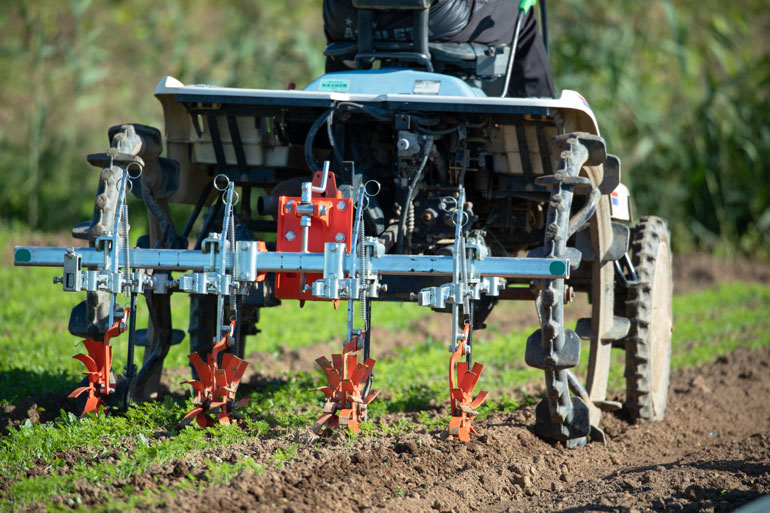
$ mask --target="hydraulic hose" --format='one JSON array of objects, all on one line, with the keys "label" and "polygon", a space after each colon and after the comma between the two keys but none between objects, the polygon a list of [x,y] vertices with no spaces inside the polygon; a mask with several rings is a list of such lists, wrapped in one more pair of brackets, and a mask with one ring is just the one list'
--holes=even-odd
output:
[{"label": "hydraulic hose", "polygon": [[510,50],[509,57],[502,89],[500,97],[506,97],[512,74],[516,51],[522,22],[524,17],[532,6],[536,3],[536,0],[521,0],[519,4],[513,39]]}]

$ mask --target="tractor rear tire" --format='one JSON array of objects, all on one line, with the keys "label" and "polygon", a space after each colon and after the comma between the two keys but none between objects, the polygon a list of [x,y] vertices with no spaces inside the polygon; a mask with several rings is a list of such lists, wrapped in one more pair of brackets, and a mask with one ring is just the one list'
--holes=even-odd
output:
[{"label": "tractor rear tire", "polygon": [[638,283],[627,288],[626,315],[631,320],[631,327],[625,340],[626,356],[626,408],[631,420],[661,421],[664,417],[669,386],[672,325],[672,304],[673,288],[670,241],[670,237],[666,221],[656,216],[643,217],[633,230],[631,243],[632,261],[638,277]]}]

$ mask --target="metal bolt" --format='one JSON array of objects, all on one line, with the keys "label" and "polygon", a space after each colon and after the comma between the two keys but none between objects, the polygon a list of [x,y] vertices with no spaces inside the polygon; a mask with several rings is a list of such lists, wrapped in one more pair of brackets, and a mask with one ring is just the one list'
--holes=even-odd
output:
[{"label": "metal bolt", "polygon": [[568,285],[567,284],[564,288],[564,302],[567,304],[572,303],[575,297],[575,292],[573,287]]},{"label": "metal bolt", "polygon": [[341,232],[336,234],[335,239],[338,243],[340,243],[344,242],[346,238],[344,233],[343,235]]},{"label": "metal bolt", "polygon": [[424,211],[421,216],[421,220],[422,220],[424,224],[428,224],[432,223],[435,219],[437,214],[434,210],[429,208]]},{"label": "metal bolt", "polygon": [[337,206],[338,210],[342,211],[346,210],[347,206],[347,203],[344,201],[339,201],[337,204]]},{"label": "metal bolt", "polygon": [[287,231],[285,235],[286,240],[291,241],[295,240],[296,236],[296,234],[292,231]]}]

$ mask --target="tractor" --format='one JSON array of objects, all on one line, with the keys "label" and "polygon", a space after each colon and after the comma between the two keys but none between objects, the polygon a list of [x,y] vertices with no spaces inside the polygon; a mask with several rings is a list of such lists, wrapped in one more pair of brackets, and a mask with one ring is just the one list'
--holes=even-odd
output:
[{"label": "tractor", "polygon": [[[526,339],[525,363],[544,372],[545,394],[536,408],[535,433],[573,448],[605,437],[600,425],[601,413],[625,408],[631,419],[662,420],[666,408],[672,328],[672,260],[667,222],[651,215],[632,222],[630,192],[621,182],[620,159],[608,153],[591,106],[577,92],[564,90],[558,98],[505,98],[516,46],[430,41],[428,0],[352,0],[358,14],[358,40],[329,43],[324,54],[353,64],[354,69],[326,73],[301,90],[242,89],[184,84],[170,76],[162,79],[154,92],[163,109],[164,131],[139,124],[125,124],[109,129],[110,149],[87,157],[101,172],[92,219],[73,228],[73,236],[89,243],[87,248],[17,246],[15,265],[63,267],[63,290],[86,292],[86,299],[73,309],[68,331],[83,339],[88,353],[76,356],[87,366],[86,378],[72,394],[83,414],[150,398],[158,385],[164,357],[186,334],[171,325],[170,295],[181,291],[191,295],[189,334],[195,408],[182,420],[205,426],[233,421],[237,388],[245,369],[245,338],[256,333],[260,309],[304,301],[348,302],[347,332],[340,353],[317,360],[328,381],[316,430],[341,426],[357,432],[377,391],[373,387],[372,304],[381,301],[410,301],[452,317],[448,337],[450,434],[465,441],[478,431],[472,423],[488,393],[474,391],[484,365],[474,359],[473,336],[499,301],[532,300],[540,327]],[[414,18],[412,37],[405,41],[374,39],[373,12],[396,11]],[[625,351],[626,403],[606,398],[612,349]],[[127,193],[143,199],[149,216],[148,233],[130,248]],[[128,330],[128,364],[124,373],[113,373],[111,339]],[[564,314],[577,293],[587,293],[592,315],[565,327]],[[171,219],[169,204],[192,204],[190,217],[181,229]],[[145,329],[136,329],[137,296],[144,295],[151,320]],[[135,346],[146,347],[141,370],[133,365]],[[587,371],[583,381],[572,370],[582,362]],[[545,26],[545,2],[540,2],[541,22]],[[127,308],[117,303],[119,294],[128,298]],[[533,2],[522,1],[519,18]]]}]

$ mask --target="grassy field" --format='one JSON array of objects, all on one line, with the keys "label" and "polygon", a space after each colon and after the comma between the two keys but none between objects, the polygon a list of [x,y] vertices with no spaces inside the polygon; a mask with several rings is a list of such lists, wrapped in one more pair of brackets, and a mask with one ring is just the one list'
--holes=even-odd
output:
[{"label": "grassy field", "polygon": [[[119,494],[105,492],[108,486],[122,483],[151,467],[201,454],[209,455],[217,446],[252,442],[260,439],[291,440],[296,430],[310,424],[320,413],[321,394],[310,390],[321,382],[321,372],[297,373],[263,382],[240,393],[251,398],[242,411],[243,427],[218,427],[207,432],[193,427],[180,428],[179,420],[190,407],[189,401],[165,400],[136,406],[125,415],[78,418],[64,410],[51,423],[26,422],[0,439],[0,509],[9,510],[40,502],[50,509],[78,507],[80,497],[76,483],[97,483],[95,494],[104,494],[103,509],[112,510],[150,502],[159,490],[139,491],[124,483]],[[50,392],[65,393],[75,387],[82,375],[81,364],[70,357],[80,351],[79,341],[67,334],[69,311],[82,297],[64,293],[51,283],[56,270],[11,267],[9,245],[29,240],[19,232],[0,229],[0,246],[4,255],[0,275],[0,408],[15,404],[24,398]],[[674,368],[700,365],[740,346],[757,347],[770,344],[770,287],[754,284],[734,283],[675,297]],[[415,340],[391,357],[377,359],[377,384],[391,399],[373,402],[369,422],[365,426],[365,437],[411,429],[420,424],[429,430],[445,425],[447,341],[430,338]],[[511,409],[534,400],[521,390],[524,385],[542,379],[541,373],[523,365],[525,340],[534,328],[535,315],[532,327],[520,332],[503,332],[492,324],[489,340],[476,345],[475,358],[487,365],[479,388],[494,391],[481,416],[494,409]],[[309,303],[303,310],[288,301],[283,307],[262,311],[261,334],[248,347],[277,355],[282,345],[292,348],[340,338],[344,332],[345,310],[334,312],[329,304]],[[200,464],[206,477],[203,483],[190,475],[175,486],[201,487],[226,482],[243,470],[261,472],[271,466],[281,466],[292,458],[297,447],[287,442],[260,461],[245,457],[233,462],[217,461],[213,455]],[[374,304],[374,318],[393,334],[408,335],[418,321],[431,313],[414,305]],[[178,328],[187,328],[186,300],[178,294],[173,303],[173,314]],[[618,351],[611,373],[611,389],[622,389],[623,355]],[[173,348],[166,366],[185,367],[187,351],[185,342]],[[125,365],[125,337],[119,337],[115,351],[115,369]],[[387,412],[424,412],[396,421]],[[146,312],[140,312],[139,327],[146,322]]]}]

